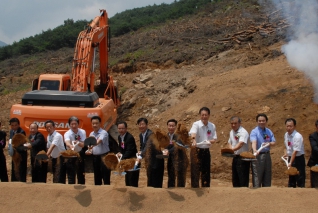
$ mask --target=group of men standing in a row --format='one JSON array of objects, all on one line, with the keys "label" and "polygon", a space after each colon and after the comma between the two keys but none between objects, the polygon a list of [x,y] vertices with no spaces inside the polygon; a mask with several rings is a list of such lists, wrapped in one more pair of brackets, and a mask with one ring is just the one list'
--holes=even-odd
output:
[{"label": "group of men standing in a row", "polygon": [[[69,184],[75,184],[77,179],[77,184],[85,184],[85,154],[93,154],[94,181],[96,185],[106,184],[110,184],[110,171],[102,161],[102,157],[106,155],[109,151],[109,142],[108,133],[101,128],[101,119],[98,115],[91,118],[92,127],[93,131],[88,135],[96,138],[97,143],[90,151],[84,145],[84,141],[86,137],[86,133],[84,129],[79,128],[79,119],[73,115],[68,121],[70,128],[63,136],[55,130],[55,122],[51,120],[46,121],[44,125],[48,133],[46,141],[43,134],[38,131],[38,125],[35,123],[30,124],[30,135],[28,136],[30,143],[23,144],[17,147],[13,147],[11,143],[14,135],[18,133],[25,135],[25,131],[20,127],[20,121],[16,118],[11,118],[9,122],[11,128],[10,133],[10,138],[8,147],[9,153],[12,157],[11,181],[17,181],[26,182],[27,168],[27,150],[30,149],[31,156],[32,178],[32,182],[46,182],[47,178],[48,165],[48,161],[36,159],[36,155],[42,150],[46,151],[47,156],[51,159],[53,178],[53,183],[66,183],[66,175]],[[1,148],[0,153],[0,158],[1,182],[8,181],[6,162],[3,150],[6,144],[6,133],[1,130],[0,137]],[[68,158],[60,154],[67,149],[71,149],[78,153],[78,157]],[[17,153],[20,159],[18,166],[13,159]]]},{"label": "group of men standing in a row", "polygon": [[[249,175],[250,165],[252,168],[253,187],[267,187],[271,186],[272,170],[272,162],[270,154],[270,147],[275,145],[276,141],[273,133],[267,126],[268,118],[266,114],[260,112],[256,117],[257,126],[251,131],[250,136],[246,130],[241,125],[241,119],[235,116],[230,119],[232,129],[230,133],[230,137],[228,142],[236,155],[233,159],[232,168],[232,178],[234,187],[241,187],[248,186],[249,180]],[[282,157],[287,159],[288,164],[287,168],[296,167],[299,173],[298,175],[289,175],[288,187],[305,187],[306,169],[304,142],[302,135],[296,131],[296,120],[293,118],[287,118],[285,121],[286,132],[284,136],[284,144],[286,148],[286,152]],[[316,131],[309,136],[309,139],[311,147],[311,154],[307,164],[308,167],[318,166],[318,119],[315,123]],[[248,151],[248,139],[252,144],[253,155],[256,155],[257,161],[252,161],[252,163],[243,160],[243,158],[238,155],[245,151]],[[314,188],[318,187],[318,173],[314,171],[310,170],[310,177],[311,187]],[[262,146],[266,147],[258,151]]]},{"label": "group of men standing in a row", "polygon": [[[35,156],[42,150],[47,150],[47,154],[52,160],[53,183],[65,183],[67,174],[69,184],[75,184],[77,178],[77,184],[85,184],[85,155],[93,154],[94,181],[95,185],[110,184],[110,178],[111,172],[101,160],[110,152],[109,145],[109,137],[107,132],[101,128],[101,118],[97,116],[91,118],[92,127],[93,131],[88,135],[96,138],[97,144],[89,150],[84,145],[86,134],[85,130],[79,128],[79,119],[73,115],[69,120],[70,129],[63,136],[55,130],[55,123],[51,120],[45,121],[45,127],[48,133],[46,141],[35,123],[30,124],[30,143],[26,146],[17,147],[13,150],[22,156],[18,172],[12,162],[12,170],[11,181],[26,181],[27,157],[27,149],[31,149],[32,182],[46,182],[48,162],[36,160]],[[187,148],[175,133],[177,126],[177,122],[174,118],[167,121],[168,136],[170,140],[169,145],[162,150],[156,149],[151,140],[152,131],[148,127],[148,119],[140,118],[137,123],[139,129],[140,151],[137,152],[135,139],[128,131],[127,122],[121,122],[117,124],[119,134],[118,139],[119,151],[117,155],[123,159],[136,158],[136,153],[147,160],[147,186],[161,188],[163,183],[164,165],[164,159],[156,157],[161,154],[168,155],[168,187],[175,187],[177,182],[177,187],[186,187],[186,174],[189,161],[187,155]],[[270,147],[275,145],[276,141],[273,132],[267,127],[268,117],[262,113],[256,116],[257,127],[252,130],[250,134],[241,126],[241,119],[235,116],[230,119],[231,129],[228,142],[229,146],[235,153],[232,164],[232,182],[234,187],[249,187],[249,172],[251,166],[253,187],[271,187],[272,169],[272,162],[270,152]],[[189,132],[191,139],[190,159],[191,167],[191,187],[198,188],[201,179],[201,187],[209,187],[211,178],[211,156],[209,147],[196,146],[204,141],[213,144],[217,139],[216,128],[214,124],[209,121],[210,109],[203,106],[199,111],[200,120],[194,122]],[[300,173],[296,176],[289,176],[288,187],[305,187],[305,169],[304,144],[302,136],[296,130],[296,119],[289,118],[285,120],[286,132],[284,139],[287,152],[284,157],[288,157],[288,167],[295,166]],[[311,167],[318,164],[318,120],[315,124],[317,130],[309,138],[312,149],[311,155],[307,165]],[[0,175],[1,181],[8,181],[5,159],[2,149],[6,146],[6,134],[0,131]],[[10,123],[10,139],[17,133],[26,134],[21,128],[17,118],[11,118]],[[127,186],[138,186],[139,170],[131,173],[127,172],[125,179]],[[252,145],[253,154],[256,155],[257,161],[247,162],[239,155],[243,152],[249,151],[249,139]],[[78,151],[79,158],[66,158],[59,154],[67,149]],[[311,171],[311,187],[318,187],[313,180],[316,174]],[[12,145],[9,143],[9,153],[13,153]],[[266,147],[259,151],[262,146]]]}]

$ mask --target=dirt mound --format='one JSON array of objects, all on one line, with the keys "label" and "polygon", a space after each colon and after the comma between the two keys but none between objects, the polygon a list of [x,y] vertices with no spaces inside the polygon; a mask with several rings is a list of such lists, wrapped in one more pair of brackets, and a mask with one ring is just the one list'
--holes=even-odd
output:
[{"label": "dirt mound", "polygon": [[107,168],[111,170],[116,170],[118,166],[118,164],[119,162],[117,157],[114,153],[110,153],[108,154],[104,157],[103,161]]}]

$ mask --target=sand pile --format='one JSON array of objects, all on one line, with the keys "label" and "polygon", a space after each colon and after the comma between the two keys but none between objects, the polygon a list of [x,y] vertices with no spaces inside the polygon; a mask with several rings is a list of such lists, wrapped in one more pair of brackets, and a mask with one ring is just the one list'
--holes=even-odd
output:
[{"label": "sand pile", "polygon": [[119,162],[118,163],[118,159],[117,157],[114,153],[110,153],[105,156],[103,161],[107,168],[111,170],[116,170]]},{"label": "sand pile", "polygon": [[78,157],[79,159],[80,156],[76,151],[72,150],[67,150],[65,151],[64,151],[60,153],[63,157],[67,158],[68,157]]},{"label": "sand pile", "polygon": [[221,154],[226,153],[230,154],[234,154],[234,151],[232,149],[228,148],[222,148],[221,150]]},{"label": "sand pile", "polygon": [[242,152],[240,155],[242,158],[253,159],[257,158],[250,152]]},{"label": "sand pile", "polygon": [[285,171],[285,174],[292,176],[298,175],[299,173],[299,172],[296,167],[290,167],[289,169]]},{"label": "sand pile", "polygon": [[120,170],[126,171],[130,170],[134,168],[136,159],[134,158],[130,158],[132,159],[126,159],[122,160],[119,162],[119,166]]},{"label": "sand pile", "polygon": [[318,172],[318,166],[313,166],[309,169],[314,172]]}]

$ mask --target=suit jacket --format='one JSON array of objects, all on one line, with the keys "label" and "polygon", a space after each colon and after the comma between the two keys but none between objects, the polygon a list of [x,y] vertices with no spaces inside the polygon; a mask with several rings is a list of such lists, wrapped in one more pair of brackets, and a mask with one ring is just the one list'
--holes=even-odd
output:
[{"label": "suit jacket", "polygon": [[307,166],[311,167],[312,166],[316,166],[314,165],[318,164],[318,132],[313,132],[315,133],[312,133],[309,137],[310,144],[312,149],[309,161],[308,162]]},{"label": "suit jacket", "polygon": [[128,132],[127,131],[124,137],[124,148],[121,147],[121,143],[122,141],[120,135],[118,137],[119,151],[123,154],[122,159],[127,159],[136,157],[137,150],[135,140],[133,136]]},{"label": "suit jacket", "polygon": [[47,147],[46,149],[47,145],[45,139],[42,133],[38,132],[35,135],[34,139],[35,140],[31,141],[32,137],[32,135],[29,136],[29,139],[32,147],[31,152],[31,156],[34,157],[38,154],[37,153],[43,150],[46,151]]},{"label": "suit jacket", "polygon": [[5,148],[6,144],[6,132],[2,131],[0,131],[0,152],[4,150],[2,149]]},{"label": "suit jacket", "polygon": [[149,129],[147,129],[146,136],[145,135],[145,139],[144,141],[141,133],[139,134],[140,142],[140,151],[142,151],[142,157],[144,152],[145,154],[146,149],[146,145],[149,138],[152,133],[153,135],[153,132]]},{"label": "suit jacket", "polygon": [[[16,133],[20,133],[26,135],[25,131],[20,127],[19,127],[16,132]],[[11,128],[10,133],[10,139],[12,139],[15,133]]]},{"label": "suit jacket", "polygon": [[[9,133],[10,133],[10,139],[12,139],[14,135],[14,134],[19,133],[26,135],[25,131],[20,127],[19,127],[15,133],[12,129],[11,129]],[[16,151],[19,153],[23,153],[27,151],[27,148],[22,145],[18,146],[20,147],[16,147]],[[12,145],[13,144],[9,144],[8,147],[8,151],[10,156],[13,156],[14,152]]]},{"label": "suit jacket", "polygon": [[[169,152],[169,154],[173,153],[175,149],[175,145],[171,144],[166,147],[166,148]],[[183,145],[185,144],[179,139],[178,140],[179,136],[176,134],[174,134],[172,138],[173,141],[174,139],[174,141],[179,143]],[[168,135],[170,138],[169,134]]]},{"label": "suit jacket", "polygon": [[[172,154],[174,152],[175,148],[174,144],[170,144],[165,148],[168,150],[169,154]],[[172,140],[175,140],[173,141],[177,142],[177,139],[178,137],[175,133],[172,138]],[[180,142],[179,140],[178,142],[182,144],[181,140]],[[170,137],[169,134],[168,132],[168,137]]]}]

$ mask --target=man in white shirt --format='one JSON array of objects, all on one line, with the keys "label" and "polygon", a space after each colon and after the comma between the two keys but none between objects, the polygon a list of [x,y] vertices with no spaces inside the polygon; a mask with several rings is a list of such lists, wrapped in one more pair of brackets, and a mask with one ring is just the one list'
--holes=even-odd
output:
[{"label": "man in white shirt", "polygon": [[[75,158],[69,159],[64,163],[68,164],[66,165],[67,169],[68,181],[69,184],[75,184],[75,178],[77,174],[77,183],[80,184],[85,184],[85,151],[88,149],[82,149],[84,146],[84,141],[86,138],[86,131],[83,129],[79,128],[79,120],[76,116],[71,116],[68,121],[70,128],[64,135],[64,139],[66,147],[79,153],[80,157],[80,159]],[[65,184],[65,178],[66,174],[61,174],[61,178],[63,179]]]},{"label": "man in white shirt", "polygon": [[108,153],[110,151],[109,146],[109,137],[108,132],[101,128],[101,118],[98,116],[93,116],[91,119],[92,126],[93,130],[90,134],[90,137],[95,137],[97,141],[97,145],[95,145],[92,149],[93,159],[94,177],[94,181],[95,185],[102,185],[102,180],[104,184],[105,185],[110,185],[110,180],[111,172],[105,165],[102,161],[103,159]]},{"label": "man in white shirt", "polygon": [[189,133],[191,134],[192,140],[192,146],[190,156],[191,154],[191,188],[199,188],[199,178],[201,175],[201,187],[210,187],[210,176],[211,156],[209,146],[205,148],[200,148],[196,147],[198,143],[205,141],[212,144],[216,142],[217,138],[216,129],[214,124],[209,121],[210,113],[210,109],[206,107],[202,107],[199,111],[200,116],[201,120],[194,122],[191,129]]},{"label": "man in white shirt", "polygon": [[295,130],[296,126],[296,120],[293,118],[289,118],[285,120],[286,132],[284,138],[284,143],[286,147],[287,152],[285,156],[284,157],[288,156],[288,160],[289,162],[288,167],[296,167],[299,172],[299,175],[295,176],[289,176],[288,188],[289,187],[291,187],[296,188],[296,184],[299,187],[305,187],[305,182],[306,174],[305,167],[304,146],[303,139],[302,135]]},{"label": "man in white shirt", "polygon": [[235,116],[230,119],[231,128],[233,129],[230,132],[230,136],[228,142],[230,146],[236,155],[233,159],[232,164],[232,181],[233,187],[248,187],[249,185],[249,174],[250,162],[245,161],[244,162],[240,156],[241,153],[244,152],[248,151],[248,143],[249,135],[247,131],[241,126],[241,120],[239,117]]},{"label": "man in white shirt", "polygon": [[48,149],[47,154],[50,159],[51,156],[52,160],[52,165],[53,179],[53,183],[61,183],[60,180],[59,174],[65,170],[65,169],[60,162],[60,164],[59,169],[57,163],[58,157],[62,162],[63,160],[60,155],[60,151],[61,152],[65,151],[65,148],[62,135],[56,131],[55,130],[55,123],[51,120],[49,120],[45,122],[45,127],[48,133],[47,140],[47,147]]}]

